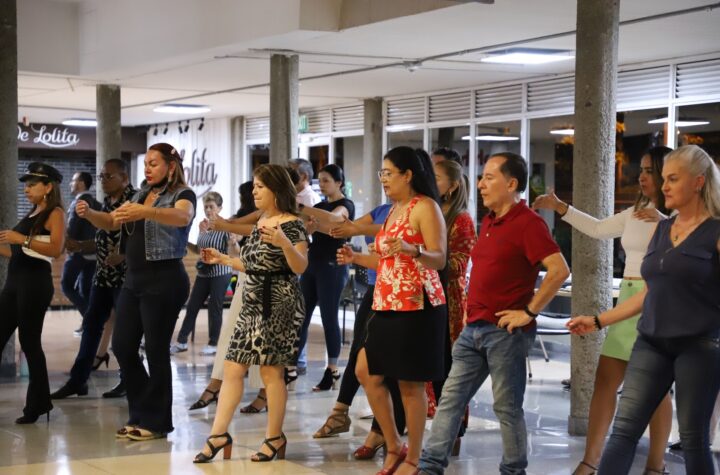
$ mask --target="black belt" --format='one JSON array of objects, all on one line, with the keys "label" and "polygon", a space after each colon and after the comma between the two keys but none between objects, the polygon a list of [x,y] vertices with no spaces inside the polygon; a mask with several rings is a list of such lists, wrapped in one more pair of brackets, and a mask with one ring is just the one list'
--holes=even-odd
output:
[{"label": "black belt", "polygon": [[271,302],[272,280],[270,277],[276,276],[285,277],[287,278],[296,275],[291,271],[287,270],[269,271],[260,271],[246,270],[246,274],[263,278],[262,305],[263,320],[268,320],[271,315]]}]

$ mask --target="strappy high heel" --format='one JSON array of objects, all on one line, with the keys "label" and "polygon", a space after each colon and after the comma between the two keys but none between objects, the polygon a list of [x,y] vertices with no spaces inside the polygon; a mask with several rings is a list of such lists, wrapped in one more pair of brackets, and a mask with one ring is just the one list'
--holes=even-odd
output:
[{"label": "strappy high heel", "polygon": [[313,438],[327,438],[349,431],[351,423],[348,413],[348,410],[341,410],[333,409],[331,414],[327,419],[323,426],[313,435]]},{"label": "strappy high heel", "polygon": [[411,466],[415,468],[411,475],[418,475],[420,474],[420,470],[417,464],[414,463],[407,460],[404,460],[403,463]]},{"label": "strappy high heel", "polygon": [[670,473],[667,469],[667,466],[664,466],[662,470],[653,469],[649,468],[646,467],[644,470],[643,475],[651,475],[655,474],[664,475],[670,475]]},{"label": "strappy high heel", "polygon": [[260,394],[256,395],[256,399],[259,399],[265,402],[265,404],[262,408],[258,408],[252,403],[248,405],[241,408],[240,412],[244,414],[256,414],[267,410],[267,401],[266,397],[265,397]]},{"label": "strappy high heel", "polygon": [[580,466],[584,466],[589,468],[594,471],[587,475],[595,475],[597,472],[597,467],[594,466],[588,463],[583,460],[584,461],[581,461],[573,472],[573,475],[576,475]]},{"label": "strappy high heel", "polygon": [[[221,449],[224,450],[223,456],[223,460],[229,460],[231,457],[233,438],[226,432],[219,435],[211,435],[206,440],[206,444],[211,451],[211,455],[207,455],[202,452],[198,453],[194,458],[193,463],[207,463],[211,461]],[[224,444],[215,447],[211,442],[211,440],[224,437],[226,440]]]},{"label": "strappy high heel", "polygon": [[109,354],[105,352],[105,355],[101,356],[97,356],[96,354],[94,363],[92,367],[92,371],[94,371],[98,370],[100,366],[105,362],[106,370],[109,366]]},{"label": "strappy high heel", "polygon": [[[285,455],[287,444],[287,439],[284,433],[277,437],[267,438],[263,441],[263,445],[267,446],[271,449],[272,455],[268,455],[262,452],[256,452],[251,458],[251,462],[268,462],[276,459],[281,460],[285,459]],[[271,443],[278,440],[282,440],[284,442],[281,446],[277,448]]]},{"label": "strappy high heel", "polygon": [[[190,406],[189,410],[194,410],[204,408],[213,402],[218,403],[218,398],[219,390],[215,391],[210,391],[212,390],[205,389],[198,400]],[[206,400],[202,399],[202,395],[206,393],[213,395],[210,399]]]},{"label": "strappy high heel", "polygon": [[388,468],[384,468],[375,475],[391,475],[395,473],[399,467],[405,460],[408,452],[408,447],[404,443],[399,452],[387,451],[387,455],[396,455],[397,459],[392,466]]},{"label": "strappy high heel", "polygon": [[290,369],[286,367],[285,369],[284,376],[285,383],[287,387],[288,391],[294,391],[295,389],[296,382],[298,378],[298,373],[296,368],[292,368]]}]

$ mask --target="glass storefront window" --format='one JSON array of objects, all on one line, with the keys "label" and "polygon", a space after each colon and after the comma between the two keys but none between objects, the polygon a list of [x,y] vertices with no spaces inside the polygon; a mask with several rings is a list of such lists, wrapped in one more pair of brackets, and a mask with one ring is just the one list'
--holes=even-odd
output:
[{"label": "glass storefront window", "polygon": [[705,150],[717,163],[720,162],[720,103],[712,103],[698,105],[680,106],[676,115],[676,124],[678,137],[677,146],[693,144],[697,145]]},{"label": "glass storefront window", "polygon": [[251,173],[260,165],[269,163],[269,144],[258,144],[256,145],[248,145],[248,152],[249,162],[251,166]]},{"label": "glass storefront window", "polygon": [[460,156],[466,175],[469,168],[469,158],[470,130],[469,126],[462,126],[460,127],[449,127],[430,129],[431,144],[428,153],[432,155],[433,151],[443,147],[455,150]]},{"label": "glass storefront window", "polygon": [[413,130],[403,130],[388,132],[387,139],[387,150],[400,146],[408,146],[414,148],[424,148],[424,133],[423,129],[415,129]]},{"label": "glass storefront window", "polygon": [[[485,164],[490,156],[497,153],[504,152],[509,152],[520,154],[520,131],[521,125],[520,121],[507,121],[494,123],[478,124],[476,127],[476,170],[477,176],[470,180],[470,186],[477,186],[479,180],[482,175]],[[483,217],[488,213],[488,209],[483,206],[482,199],[478,193],[476,216],[476,221],[479,225]]]},{"label": "glass storefront window", "polygon": [[334,153],[334,162],[343,169],[345,177],[346,196],[354,202],[356,219],[367,213],[380,204],[372,200],[372,190],[373,180],[377,180],[376,170],[380,168],[380,156],[375,163],[365,163],[363,159],[363,136],[335,138]]}]

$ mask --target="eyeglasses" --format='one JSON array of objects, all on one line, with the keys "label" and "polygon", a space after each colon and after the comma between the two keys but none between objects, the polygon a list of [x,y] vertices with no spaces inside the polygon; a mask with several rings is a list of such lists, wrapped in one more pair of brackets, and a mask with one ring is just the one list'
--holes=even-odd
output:
[{"label": "eyeglasses", "polygon": [[116,176],[116,174],[105,174],[101,173],[97,175],[97,180],[101,181],[106,180],[110,180]]},{"label": "eyeglasses", "polygon": [[377,173],[378,178],[381,180],[390,178],[398,173],[387,170],[378,170]]}]

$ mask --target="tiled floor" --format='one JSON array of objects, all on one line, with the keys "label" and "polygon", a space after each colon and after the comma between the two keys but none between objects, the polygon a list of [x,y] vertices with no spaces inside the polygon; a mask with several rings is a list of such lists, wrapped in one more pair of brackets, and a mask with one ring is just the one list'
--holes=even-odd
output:
[{"label": "tiled floor", "polygon": [[[352,451],[361,444],[369,428],[369,421],[359,418],[369,412],[363,393],[359,393],[351,410],[352,424],[350,433],[329,439],[312,439],[312,434],[324,421],[337,395],[336,391],[313,393],[311,388],[322,376],[324,354],[321,327],[313,325],[311,333],[311,366],[308,375],[300,378],[296,390],[290,393],[285,429],[289,442],[286,461],[261,464],[249,462],[249,455],[257,449],[264,433],[265,415],[236,415],[230,430],[236,441],[231,462],[217,461],[201,467],[190,463],[209,432],[215,407],[190,413],[186,409],[198,396],[207,383],[212,358],[198,355],[206,337],[206,318],[204,310],[199,317],[197,343],[187,352],[174,357],[174,422],[176,429],[167,439],[148,442],[117,441],[113,433],[126,420],[125,400],[106,400],[98,396],[116,383],[116,362],[112,362],[109,370],[100,370],[91,376],[89,396],[56,402],[49,424],[43,421],[29,426],[14,425],[13,420],[20,414],[27,384],[26,378],[0,381],[0,474],[196,474],[242,473],[247,474],[373,474],[381,467],[380,459],[363,463],[352,459]],[[569,406],[569,393],[563,391],[560,382],[570,373],[566,356],[560,355],[547,364],[536,355],[533,359],[533,380],[528,386],[525,405],[530,450],[528,474],[569,474],[582,455],[584,438],[567,436],[566,423]],[[496,474],[501,450],[499,428],[492,411],[492,397],[486,383],[471,403],[472,417],[460,456],[452,459],[447,475]],[[54,311],[48,314],[43,337],[53,390],[64,382],[80,341],[71,335],[80,318],[72,312]],[[672,474],[685,474],[680,455],[668,453],[666,459]],[[647,451],[647,439],[642,439],[633,473],[641,473]],[[244,400],[249,403],[255,391],[250,389]]]}]

